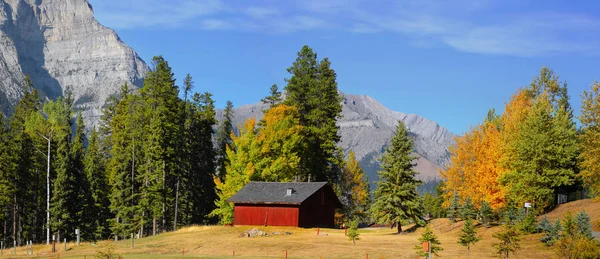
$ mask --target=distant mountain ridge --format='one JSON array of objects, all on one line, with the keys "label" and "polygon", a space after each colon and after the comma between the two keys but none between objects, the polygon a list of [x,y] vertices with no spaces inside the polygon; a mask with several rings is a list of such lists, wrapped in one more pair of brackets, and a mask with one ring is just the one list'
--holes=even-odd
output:
[{"label": "distant mountain ridge", "polygon": [[[419,178],[426,180],[440,179],[438,170],[446,166],[450,158],[449,147],[455,144],[454,139],[456,135],[452,133],[437,123],[417,115],[393,111],[371,97],[364,95],[343,94],[342,113],[343,118],[339,121],[341,140],[340,145],[346,154],[352,149],[371,181],[376,181],[379,168],[379,159],[389,144],[398,121],[403,121],[407,127],[410,135],[415,141],[415,154],[420,157],[416,169],[419,173]],[[244,105],[234,109],[233,126],[241,125],[246,120],[252,117],[261,119],[264,111],[269,106],[259,102],[254,104]],[[217,111],[218,120],[222,120],[222,111]]]}]

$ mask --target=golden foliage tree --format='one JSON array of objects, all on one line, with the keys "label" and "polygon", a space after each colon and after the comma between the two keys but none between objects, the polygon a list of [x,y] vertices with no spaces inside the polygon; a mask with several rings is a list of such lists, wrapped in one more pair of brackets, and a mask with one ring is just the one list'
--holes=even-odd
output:
[{"label": "golden foliage tree", "polygon": [[226,201],[250,181],[278,181],[282,182],[291,181],[299,172],[300,157],[298,153],[304,145],[304,127],[299,125],[299,115],[296,107],[280,104],[265,112],[263,122],[258,128],[254,118],[248,119],[240,129],[239,137],[232,134],[232,146],[227,146],[227,152],[226,175],[224,181],[214,178],[219,198],[215,203],[217,207],[210,216],[218,216],[221,223],[227,224],[233,222],[233,205]]}]

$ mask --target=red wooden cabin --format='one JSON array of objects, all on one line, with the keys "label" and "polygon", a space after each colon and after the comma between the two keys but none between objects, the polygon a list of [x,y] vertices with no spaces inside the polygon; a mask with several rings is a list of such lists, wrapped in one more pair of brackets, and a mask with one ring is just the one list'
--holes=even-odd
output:
[{"label": "red wooden cabin", "polygon": [[334,227],[334,217],[336,208],[341,208],[342,205],[331,187],[325,182],[296,182],[288,183],[266,182],[250,182],[227,201],[234,203],[234,225],[290,226],[299,227]]}]

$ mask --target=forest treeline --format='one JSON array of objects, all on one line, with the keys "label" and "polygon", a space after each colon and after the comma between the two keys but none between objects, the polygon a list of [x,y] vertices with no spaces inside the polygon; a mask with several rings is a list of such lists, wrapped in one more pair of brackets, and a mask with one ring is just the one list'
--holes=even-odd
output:
[{"label": "forest treeline", "polygon": [[22,244],[29,239],[37,243],[48,242],[53,235],[58,241],[75,239],[75,229],[81,230],[83,240],[119,239],[129,237],[132,232],[139,238],[177,229],[181,226],[199,224],[230,223],[232,209],[226,200],[249,181],[327,181],[333,185],[345,206],[339,215],[347,217],[365,215],[369,194],[368,181],[352,153],[347,161],[338,145],[340,138],[336,121],[341,116],[341,96],[337,89],[336,74],[327,58],[320,60],[310,47],[304,46],[289,69],[285,99],[276,84],[271,87],[269,95],[262,100],[270,106],[261,121],[250,120],[241,125],[237,137],[232,124],[233,104],[228,100],[221,123],[217,123],[214,101],[211,94],[193,91],[194,84],[190,75],[186,76],[181,87],[177,86],[171,67],[161,56],[153,58],[151,71],[147,74],[142,89],[134,90],[125,83],[119,92],[107,101],[98,127],[86,135],[81,113],[73,109],[73,100],[69,92],[55,100],[42,100],[28,76],[25,84],[24,95],[10,118],[0,118],[0,216],[2,240]]},{"label": "forest treeline", "polygon": [[446,208],[456,201],[463,204],[468,200],[477,208],[488,206],[495,210],[505,210],[509,207],[523,208],[527,202],[536,213],[546,212],[558,204],[560,196],[575,192],[586,193],[589,198],[600,193],[600,106],[599,83],[594,82],[589,90],[583,92],[579,129],[569,99],[567,83],[560,80],[551,69],[542,68],[539,75],[535,77],[529,86],[519,88],[506,104],[504,110],[499,114],[493,109],[489,111],[483,122],[473,127],[465,134],[456,139],[456,146],[451,149],[451,162],[447,169],[441,172],[444,181],[439,192],[443,199]]},{"label": "forest treeline", "polygon": [[501,114],[490,111],[484,121],[457,139],[449,166],[441,173],[444,181],[438,186],[436,194],[418,195],[417,188],[423,184],[416,176],[413,141],[402,121],[398,122],[395,134],[381,159],[379,178],[373,191],[353,152],[345,156],[339,146],[340,138],[337,120],[341,118],[342,98],[337,87],[337,76],[328,58],[320,59],[310,47],[304,45],[289,68],[283,95],[277,85],[273,85],[263,102],[268,105],[261,120],[249,119],[241,125],[232,125],[233,104],[228,101],[221,122],[217,121],[213,97],[209,92],[194,91],[194,82],[189,74],[178,87],[171,67],[162,56],[155,57],[141,89],[133,89],[126,84],[106,102],[98,127],[86,134],[81,113],[73,109],[73,99],[69,92],[55,100],[42,100],[27,76],[23,95],[10,118],[0,117],[0,219],[2,240],[23,245],[27,239],[39,243],[48,242],[53,234],[59,240],[74,240],[76,228],[81,230],[83,240],[122,239],[133,234],[139,238],[197,224],[232,223],[233,207],[227,200],[249,181],[325,181],[331,184],[344,206],[337,214],[338,223],[367,222],[390,224],[400,232],[409,223],[425,224],[424,216],[456,218],[460,210],[479,211],[472,216],[485,222],[487,215],[507,214],[527,202],[537,214],[552,208],[557,194],[580,188],[600,193],[600,84],[596,83],[582,95],[581,128],[577,127],[565,85],[551,70],[544,68],[532,84],[517,91]]}]

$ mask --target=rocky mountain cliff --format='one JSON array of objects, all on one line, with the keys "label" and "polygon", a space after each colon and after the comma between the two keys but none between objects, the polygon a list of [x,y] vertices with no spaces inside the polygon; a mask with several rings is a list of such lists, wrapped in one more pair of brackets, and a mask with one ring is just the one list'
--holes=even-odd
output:
[{"label": "rocky mountain cliff", "polygon": [[101,25],[95,20],[93,10],[87,0],[0,0],[0,112],[9,113],[22,95],[22,88],[25,74],[29,74],[36,88],[40,90],[41,96],[53,99],[63,94],[68,88],[73,92],[76,108],[82,110],[87,126],[97,123],[101,108],[109,96],[119,92],[120,87],[127,82],[133,87],[142,87],[144,74],[148,71],[148,67],[138,56],[135,51],[123,43],[114,31]]},{"label": "rocky mountain cliff", "polygon": [[[419,173],[419,178],[426,180],[439,179],[438,169],[443,168],[449,161],[450,156],[448,148],[453,145],[455,135],[435,122],[416,115],[393,111],[369,96],[344,94],[343,108],[342,113],[343,117],[338,123],[342,140],[340,144],[346,154],[352,149],[372,182],[377,180],[377,170],[379,170],[379,159],[389,144],[399,120],[404,122],[408,129],[410,135],[415,141],[415,154],[420,158],[416,169]],[[245,120],[252,117],[258,119],[262,118],[262,111],[268,108],[264,103],[247,104],[234,109],[234,125],[240,125]],[[223,111],[219,111],[217,115],[220,119]]]}]

